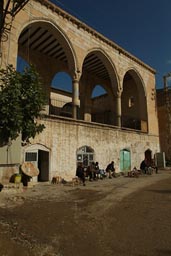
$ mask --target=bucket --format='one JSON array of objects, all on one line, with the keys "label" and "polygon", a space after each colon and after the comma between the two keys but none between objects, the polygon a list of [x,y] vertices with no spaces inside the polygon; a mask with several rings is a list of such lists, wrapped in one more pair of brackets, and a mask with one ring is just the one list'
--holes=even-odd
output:
[{"label": "bucket", "polygon": [[15,177],[14,183],[15,182],[16,183],[20,183],[21,181],[21,175],[20,174],[16,174]]}]

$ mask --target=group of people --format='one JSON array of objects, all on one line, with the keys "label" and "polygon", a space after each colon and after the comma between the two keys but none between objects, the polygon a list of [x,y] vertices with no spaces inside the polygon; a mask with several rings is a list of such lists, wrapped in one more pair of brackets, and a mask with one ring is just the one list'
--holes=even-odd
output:
[{"label": "group of people", "polygon": [[152,160],[145,159],[141,162],[140,167],[140,169],[143,174],[152,174],[153,170],[155,170],[155,173],[158,173],[158,168],[155,164],[154,160],[150,159]]},{"label": "group of people", "polygon": [[112,162],[108,164],[105,170],[99,168],[99,163],[97,162],[93,162],[86,168],[84,167],[82,163],[79,163],[76,170],[76,175],[82,182],[85,187],[85,184],[86,178],[90,181],[101,179],[102,179],[108,176],[111,180],[112,177],[115,177],[115,172],[114,161],[112,161]]},{"label": "group of people", "polygon": [[[114,161],[111,161],[107,166],[105,170],[99,168],[99,163],[97,162],[93,162],[86,168],[84,167],[82,163],[79,163],[77,167],[76,174],[76,175],[82,182],[85,187],[85,184],[86,178],[90,181],[101,179],[108,177],[110,180],[112,177],[116,177],[115,172],[115,170]],[[154,169],[156,173],[158,172],[158,168],[157,167],[152,160],[150,161],[147,160],[149,159],[145,159],[141,162],[140,166],[140,170],[137,170],[134,166],[133,172],[134,174],[141,173],[148,174],[152,174],[152,173]]]}]

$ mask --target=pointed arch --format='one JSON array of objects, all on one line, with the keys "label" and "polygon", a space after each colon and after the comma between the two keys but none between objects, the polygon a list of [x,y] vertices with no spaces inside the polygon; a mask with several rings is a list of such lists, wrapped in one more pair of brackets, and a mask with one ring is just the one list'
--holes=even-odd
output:
[{"label": "pointed arch", "polygon": [[[115,96],[120,87],[119,82],[119,78],[115,64],[113,62],[106,52],[100,48],[93,48],[89,50],[85,56],[82,65],[82,73],[85,67],[88,66],[85,62],[91,63],[92,61],[92,65],[90,64],[88,69],[96,74],[103,82],[103,84],[105,80],[109,80],[111,86],[112,92]],[[96,71],[94,72],[93,67],[94,64],[98,64],[98,67]],[[104,88],[107,90],[110,88]]]},{"label": "pointed arch", "polygon": [[[70,74],[73,75],[77,69],[77,63],[78,63],[75,51],[70,40],[64,31],[52,20],[48,19],[36,18],[37,19],[32,19],[27,22],[22,24],[22,25],[18,30],[18,36],[19,54],[25,54],[19,49],[24,46],[32,48],[34,43],[36,45],[35,46],[34,50],[39,50],[44,53],[45,53],[47,57],[49,57],[48,52],[43,49],[44,45],[43,44],[46,39],[46,41],[48,46],[50,49],[50,43],[54,43],[53,40],[57,42],[56,47],[56,49],[61,50],[61,56],[62,54],[62,49],[63,51],[63,56],[67,62],[68,64],[68,69]],[[26,53],[23,57],[27,59],[27,55]],[[36,38],[37,35],[37,42],[33,42]],[[32,49],[28,49],[28,51],[30,50]]]},{"label": "pointed arch", "polygon": [[123,80],[122,88],[123,88],[121,99],[122,100],[121,104],[122,112],[122,126],[128,128],[139,130],[146,132],[148,131],[147,109],[147,103],[145,87],[144,82],[141,76],[137,70],[133,68],[126,70]]},{"label": "pointed arch", "polygon": [[[80,95],[82,95],[81,99],[80,104],[84,117],[85,121],[91,121],[100,123],[111,124],[116,124],[116,96],[119,89],[119,80],[116,68],[112,61],[105,51],[99,48],[93,48],[88,51],[84,58],[82,65],[82,75],[80,81]],[[91,96],[94,89],[99,84],[106,92],[105,97],[93,98],[93,100]],[[101,108],[98,107],[101,106]]]},{"label": "pointed arch", "polygon": [[141,91],[141,92],[145,94],[146,97],[147,94],[145,84],[143,79],[141,75],[138,70],[134,67],[130,67],[126,69],[123,77],[124,80],[125,75],[128,73],[133,77],[139,87],[139,88]]}]

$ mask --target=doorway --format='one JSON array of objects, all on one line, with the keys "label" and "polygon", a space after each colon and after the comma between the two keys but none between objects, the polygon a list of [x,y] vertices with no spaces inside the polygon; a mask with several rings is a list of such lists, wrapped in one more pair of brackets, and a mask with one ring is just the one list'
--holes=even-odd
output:
[{"label": "doorway", "polygon": [[26,152],[25,153],[25,162],[32,162],[37,168],[38,166],[39,171],[39,175],[37,177],[33,177],[33,181],[44,182],[49,181],[49,152],[44,150],[36,149],[31,149]]},{"label": "doorway", "polygon": [[120,151],[120,170],[124,172],[127,171],[131,170],[131,155],[129,150],[128,149],[124,149]]},{"label": "doorway", "polygon": [[38,180],[39,182],[48,181],[49,181],[49,152],[41,150],[38,150],[38,166],[40,173],[39,171]]}]

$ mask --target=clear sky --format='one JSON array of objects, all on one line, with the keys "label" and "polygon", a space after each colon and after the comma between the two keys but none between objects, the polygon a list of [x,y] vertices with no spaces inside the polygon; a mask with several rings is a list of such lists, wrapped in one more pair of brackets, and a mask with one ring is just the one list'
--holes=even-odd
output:
[{"label": "clear sky", "polygon": [[102,34],[113,41],[138,58],[156,70],[156,88],[163,88],[163,75],[164,75],[171,71],[171,0],[122,0],[118,1],[112,0],[85,0],[87,1],[79,0],[50,0],[54,3],[76,17]]}]

